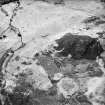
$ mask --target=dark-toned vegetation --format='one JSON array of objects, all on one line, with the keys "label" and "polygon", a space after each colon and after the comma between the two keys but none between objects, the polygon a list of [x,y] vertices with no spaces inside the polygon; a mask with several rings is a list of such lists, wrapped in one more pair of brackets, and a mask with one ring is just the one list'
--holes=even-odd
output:
[{"label": "dark-toned vegetation", "polygon": [[101,17],[94,16],[90,16],[92,17],[89,17],[83,21],[83,23],[87,23],[86,24],[94,22],[98,20],[99,22],[100,18]]},{"label": "dark-toned vegetation", "polygon": [[59,46],[55,47],[54,46],[55,50],[59,51],[58,54],[62,56],[68,56],[70,53],[72,56],[72,58],[77,59],[85,58],[86,59],[96,59],[96,57],[100,55],[101,52],[103,52],[103,49],[99,42],[98,42],[96,38],[92,38],[88,36],[85,36],[73,35],[70,33],[68,33],[61,38],[57,40],[56,41],[58,45]]},{"label": "dark-toned vegetation", "polygon": [[105,0],[102,0],[100,1],[105,3]]},{"label": "dark-toned vegetation", "polygon": [[19,2],[19,0],[0,0],[0,5],[9,4],[7,3],[15,2]]}]

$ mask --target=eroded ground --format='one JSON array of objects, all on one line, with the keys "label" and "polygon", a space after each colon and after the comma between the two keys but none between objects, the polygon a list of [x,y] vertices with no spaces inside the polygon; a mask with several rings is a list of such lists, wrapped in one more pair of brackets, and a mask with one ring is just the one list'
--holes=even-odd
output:
[{"label": "eroded ground", "polygon": [[0,95],[1,105],[105,105],[105,70],[104,66],[105,60],[105,38],[105,15],[104,2],[90,0],[90,1],[65,0],[65,2],[62,0],[54,0],[54,2],[49,0],[42,1],[34,0],[13,0],[2,0],[0,3],[1,7],[0,8],[0,61]]}]

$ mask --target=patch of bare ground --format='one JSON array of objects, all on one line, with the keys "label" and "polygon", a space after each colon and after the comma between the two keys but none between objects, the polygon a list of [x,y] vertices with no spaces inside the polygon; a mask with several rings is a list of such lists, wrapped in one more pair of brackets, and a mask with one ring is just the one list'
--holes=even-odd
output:
[{"label": "patch of bare ground", "polygon": [[45,0],[46,2],[35,0],[23,0],[12,2],[14,0],[2,0],[0,3],[2,4],[0,8],[0,56],[0,99],[1,105],[101,105],[105,103],[105,96],[104,92],[105,88],[105,71],[104,64],[105,58],[104,49],[104,30],[105,20],[103,4],[97,1],[92,0],[80,1],[73,0],[67,1],[65,3],[60,0],[49,1],[51,0]]}]

